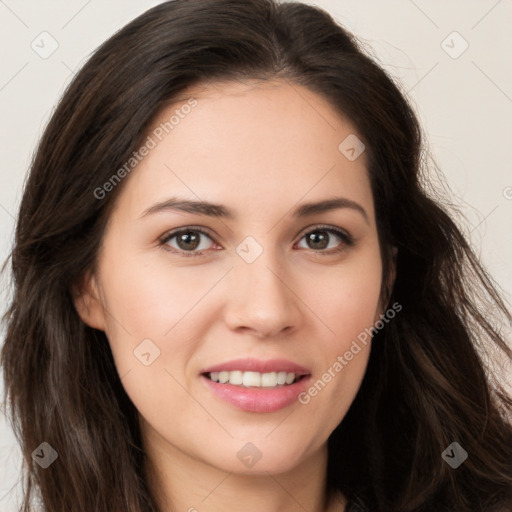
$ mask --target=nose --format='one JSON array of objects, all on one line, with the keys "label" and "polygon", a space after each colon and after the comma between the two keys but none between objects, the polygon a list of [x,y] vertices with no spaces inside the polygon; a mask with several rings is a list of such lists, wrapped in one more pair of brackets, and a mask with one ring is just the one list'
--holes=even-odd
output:
[{"label": "nose", "polygon": [[304,315],[300,311],[300,301],[293,289],[293,280],[289,274],[278,268],[274,258],[265,257],[265,251],[257,260],[250,264],[239,260],[231,273],[225,319],[228,326],[231,330],[241,332],[246,331],[260,338],[268,338],[275,337],[282,333],[297,329]]}]

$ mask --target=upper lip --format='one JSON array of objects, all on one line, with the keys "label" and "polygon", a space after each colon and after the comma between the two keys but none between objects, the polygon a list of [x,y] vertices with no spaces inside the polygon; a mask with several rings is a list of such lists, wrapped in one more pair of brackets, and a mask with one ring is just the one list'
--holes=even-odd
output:
[{"label": "upper lip", "polygon": [[267,373],[284,371],[288,373],[294,373],[297,375],[309,375],[311,372],[306,368],[291,361],[283,359],[275,359],[263,360],[251,358],[244,358],[229,361],[206,368],[200,372],[203,373],[207,373],[225,371],[252,371],[262,373]]}]

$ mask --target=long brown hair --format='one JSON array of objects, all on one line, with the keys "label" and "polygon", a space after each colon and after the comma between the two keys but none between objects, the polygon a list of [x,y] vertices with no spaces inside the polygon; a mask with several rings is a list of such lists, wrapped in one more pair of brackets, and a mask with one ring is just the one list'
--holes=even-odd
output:
[{"label": "long brown hair", "polygon": [[[394,246],[398,248],[396,281],[392,291],[382,287],[386,300],[403,305],[400,314],[375,334],[367,372],[350,410],[329,438],[328,485],[374,511],[493,511],[512,506],[512,428],[509,417],[512,401],[485,363],[488,352],[512,359],[497,323],[512,320],[490,277],[485,272],[441,200],[427,191],[428,179],[420,127],[410,105],[385,71],[361,50],[356,39],[321,9],[295,2],[279,3],[273,0],[175,0],[156,6],[128,24],[97,49],[66,89],[42,137],[33,160],[18,215],[11,259],[14,295],[4,319],[8,328],[1,356],[6,387],[6,398],[24,454],[25,480],[23,511],[29,511],[32,495],[39,494],[47,512],[156,512],[158,508],[148,486],[137,411],[124,391],[105,334],[82,323],[73,304],[73,287],[86,270],[93,271],[107,220],[126,178],[100,199],[94,191],[103,186],[140,145],[155,115],[193,84],[249,78],[281,79],[310,88],[354,123],[366,146],[386,283]],[[58,460],[44,470],[30,456],[44,440],[59,453]],[[470,456],[455,470],[440,455],[454,441]],[[489,311],[501,315],[492,321]]]}]

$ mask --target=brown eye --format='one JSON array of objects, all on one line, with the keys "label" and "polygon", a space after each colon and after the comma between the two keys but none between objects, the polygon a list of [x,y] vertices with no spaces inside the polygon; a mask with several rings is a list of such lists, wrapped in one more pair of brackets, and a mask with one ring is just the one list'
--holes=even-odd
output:
[{"label": "brown eye", "polygon": [[318,227],[315,229],[310,231],[303,236],[301,240],[304,239],[307,246],[306,248],[319,252],[330,254],[333,252],[338,252],[343,250],[348,246],[354,245],[352,237],[345,232],[337,228],[329,227]]},{"label": "brown eye", "polygon": [[331,236],[325,231],[317,231],[306,235],[306,243],[313,249],[324,249],[328,246]]},{"label": "brown eye", "polygon": [[181,234],[175,236],[178,245],[180,249],[187,250],[192,250],[196,249],[200,244],[200,237],[202,236],[192,231],[188,231]]},{"label": "brown eye", "polygon": [[[185,256],[192,256],[201,255],[203,251],[209,249],[212,241],[211,237],[204,231],[194,228],[186,228],[167,234],[161,242],[161,244],[170,247],[173,251]],[[206,241],[204,239],[210,240],[210,244]]]}]

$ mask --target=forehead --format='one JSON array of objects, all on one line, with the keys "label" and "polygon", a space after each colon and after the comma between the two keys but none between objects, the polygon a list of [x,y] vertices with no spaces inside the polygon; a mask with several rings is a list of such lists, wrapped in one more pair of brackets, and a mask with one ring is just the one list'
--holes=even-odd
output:
[{"label": "forehead", "polygon": [[350,121],[338,113],[328,101],[302,86],[285,81],[277,80],[268,82],[251,81],[208,84],[189,89],[175,102],[158,113],[146,135],[146,140],[153,146],[132,173],[119,200],[129,199],[129,204],[140,212],[152,201],[162,201],[171,196],[182,196],[231,204],[232,210],[242,212],[250,207],[252,212],[278,206],[290,208],[304,199],[311,201],[341,195],[364,204],[369,214],[373,215],[373,205],[364,152],[355,160],[349,160],[340,148],[348,137],[357,137],[356,129]]}]

